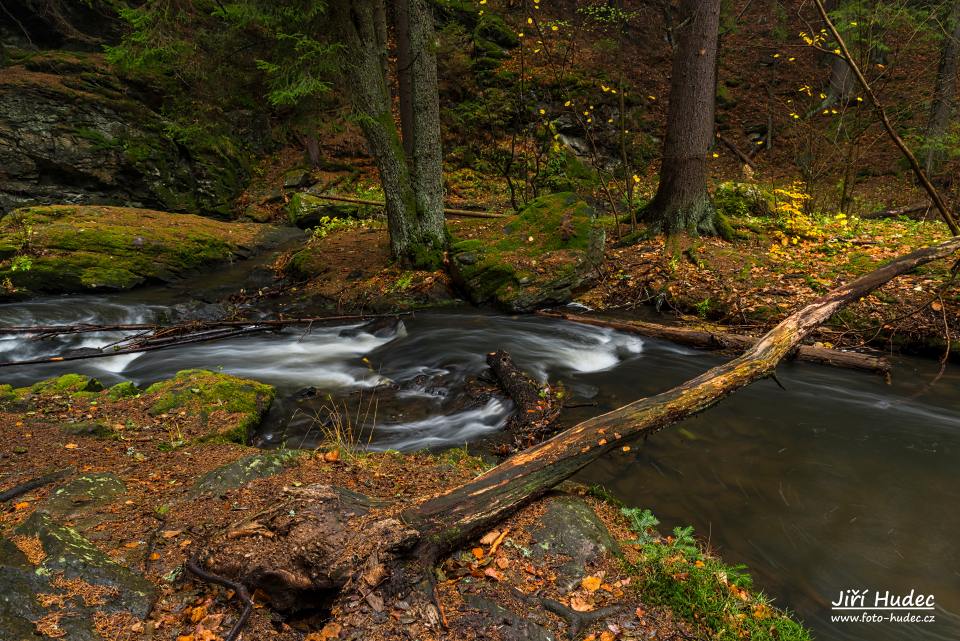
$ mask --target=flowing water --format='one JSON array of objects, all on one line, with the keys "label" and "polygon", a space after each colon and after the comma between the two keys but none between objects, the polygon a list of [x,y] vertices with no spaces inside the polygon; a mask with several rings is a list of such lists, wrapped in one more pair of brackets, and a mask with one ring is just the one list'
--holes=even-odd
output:
[{"label": "flowing water", "polygon": [[[955,545],[960,531],[960,411],[960,375],[952,366],[933,388],[927,385],[937,372],[935,362],[899,359],[891,386],[870,375],[810,365],[783,364],[778,375],[786,390],[767,380],[757,383],[701,415],[596,462],[580,474],[580,481],[602,484],[627,504],[652,508],[666,528],[691,523],[729,563],[746,562],[761,588],[802,617],[819,639],[960,639],[960,556]],[[517,364],[543,379],[562,381],[572,402],[593,404],[566,411],[563,421],[568,424],[680,383],[722,360],[718,356],[604,329],[539,318],[517,318],[467,311],[418,314],[374,329],[351,325],[267,333],[140,354],[0,370],[0,381],[18,386],[72,370],[94,375],[106,384],[128,379],[144,385],[186,368],[202,367],[263,380],[278,387],[278,400],[257,440],[262,445],[310,446],[319,435],[313,417],[330,396],[359,409],[390,389],[378,413],[370,448],[415,449],[477,443],[501,430],[511,409],[509,402],[494,399],[471,402],[465,381],[483,373],[487,351],[508,349]],[[0,305],[0,325],[61,324],[80,322],[148,322],[177,315],[167,289],[167,293],[64,297]],[[935,594],[936,623],[830,623],[830,602],[845,588]],[[0,360],[15,360],[105,345],[121,335],[107,332],[33,341],[23,336],[0,335]]]}]

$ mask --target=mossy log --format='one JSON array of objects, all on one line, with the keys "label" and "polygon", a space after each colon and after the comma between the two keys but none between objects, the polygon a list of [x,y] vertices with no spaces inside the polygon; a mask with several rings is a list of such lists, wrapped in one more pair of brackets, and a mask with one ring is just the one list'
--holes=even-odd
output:
[{"label": "mossy log", "polygon": [[231,538],[228,531],[209,542],[201,560],[205,570],[234,579],[266,593],[274,607],[290,610],[328,602],[332,620],[350,635],[361,635],[373,625],[382,638],[388,638],[397,624],[383,614],[393,602],[403,599],[408,613],[424,625],[440,631],[444,617],[435,604],[432,568],[444,555],[473,540],[513,512],[536,499],[600,456],[706,409],[738,389],[772,374],[778,363],[833,314],[897,276],[960,251],[960,237],[917,250],[819,298],[787,317],[740,356],[669,390],[590,419],[516,455],[473,480],[444,493],[412,504],[358,505],[325,486],[311,485],[289,489],[275,507],[234,526],[267,533],[263,536]]},{"label": "mossy log", "polygon": [[[617,330],[665,340],[688,346],[705,349],[742,352],[755,344],[758,339],[750,336],[652,323],[643,321],[602,318],[559,312],[539,312],[543,316],[559,318],[578,323],[611,328]],[[873,355],[842,351],[825,347],[806,345],[800,345],[789,355],[797,360],[831,366],[875,372],[885,377],[889,376],[891,366],[888,359]]]}]

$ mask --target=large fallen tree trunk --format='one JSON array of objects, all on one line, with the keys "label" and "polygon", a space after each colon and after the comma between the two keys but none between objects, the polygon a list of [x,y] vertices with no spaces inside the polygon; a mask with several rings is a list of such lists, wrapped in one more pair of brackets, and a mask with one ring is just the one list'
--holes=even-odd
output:
[{"label": "large fallen tree trunk", "polygon": [[433,603],[433,567],[443,555],[468,543],[519,508],[525,506],[602,455],[710,407],[739,388],[772,374],[777,364],[813,330],[846,305],[861,298],[898,275],[960,250],[960,237],[937,245],[917,250],[823,296],[787,317],[742,355],[676,387],[583,422],[534,447],[520,453],[468,483],[414,505],[362,505],[327,486],[312,485],[289,489],[287,500],[235,527],[244,531],[264,532],[264,536],[231,538],[229,531],[210,542],[200,560],[207,570],[236,579],[267,594],[275,608],[296,609],[329,598],[333,620],[351,634],[364,634],[360,629],[376,626],[384,639],[390,636],[384,629],[397,623],[383,614],[393,600],[405,599],[404,610],[438,629],[444,619]]},{"label": "large fallen tree trunk", "polygon": [[[705,349],[735,351],[740,352],[753,346],[759,339],[750,336],[659,324],[642,321],[601,318],[561,312],[540,312],[543,316],[566,319],[573,322],[611,328],[617,330],[666,340],[680,344]],[[824,347],[805,345],[799,345],[792,354],[796,360],[878,373],[887,377],[890,372],[890,363],[886,358],[852,352],[845,352]]]}]

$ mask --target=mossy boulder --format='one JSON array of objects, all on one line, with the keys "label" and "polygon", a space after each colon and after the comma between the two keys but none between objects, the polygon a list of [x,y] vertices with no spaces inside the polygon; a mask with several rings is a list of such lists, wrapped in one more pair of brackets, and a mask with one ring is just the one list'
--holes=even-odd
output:
[{"label": "mossy boulder", "polygon": [[92,393],[101,391],[104,387],[98,380],[85,375],[72,373],[38,382],[24,389],[31,394],[40,395],[74,395],[80,393]]},{"label": "mossy boulder", "polygon": [[299,192],[292,195],[286,209],[288,218],[292,224],[304,229],[316,227],[323,223],[324,219],[347,218],[361,218],[363,213],[361,205],[326,200],[305,192]]},{"label": "mossy boulder", "polygon": [[193,215],[117,207],[60,205],[25,208],[14,211],[0,219],[0,248],[13,248],[0,263],[0,281],[6,285],[0,296],[78,292],[101,289],[120,290],[151,282],[167,282],[204,266],[246,255],[259,246],[271,242],[274,231],[272,227],[250,223],[227,223]]},{"label": "mossy boulder", "polygon": [[110,399],[115,401],[120,399],[134,397],[140,394],[140,390],[135,383],[129,381],[125,381],[116,384],[108,389],[108,395]]},{"label": "mossy boulder", "polygon": [[563,192],[537,198],[504,225],[480,232],[474,238],[455,240],[451,247],[451,270],[455,280],[475,304],[492,303],[511,312],[527,312],[543,306],[565,304],[595,280],[602,260],[605,235],[593,208],[573,193]]},{"label": "mossy boulder", "polygon": [[199,439],[243,443],[248,442],[251,431],[259,425],[275,397],[275,392],[272,386],[255,381],[212,371],[195,369],[179,371],[174,378],[153,384],[144,391],[144,396],[156,395],[148,412],[155,415],[182,411],[207,417],[218,411],[237,416],[235,420],[228,422],[229,427],[222,431],[216,427],[218,422],[212,422],[211,430]]},{"label": "mossy boulder", "polygon": [[73,519],[79,512],[91,510],[104,506],[126,492],[126,485],[113,473],[94,473],[84,475],[53,491],[49,497],[43,502],[39,509],[58,519]]},{"label": "mossy boulder", "polygon": [[770,191],[754,183],[744,183],[729,181],[720,184],[716,187],[713,196],[713,202],[719,214],[728,218],[739,218],[747,216],[768,216],[772,214],[774,205],[774,196]]}]

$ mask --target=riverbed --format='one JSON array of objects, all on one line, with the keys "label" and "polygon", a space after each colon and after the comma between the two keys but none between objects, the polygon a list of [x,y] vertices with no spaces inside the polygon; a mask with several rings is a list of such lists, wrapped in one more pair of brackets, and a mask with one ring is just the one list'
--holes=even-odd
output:
[{"label": "riverbed", "polygon": [[[960,555],[953,544],[960,529],[960,411],[960,375],[952,365],[933,386],[938,367],[933,361],[896,358],[892,385],[870,375],[812,365],[784,363],[777,372],[785,390],[769,379],[752,385],[709,411],[597,461],[580,474],[579,481],[601,484],[627,504],[652,508],[667,529],[689,523],[727,563],[747,563],[759,587],[799,615],[819,639],[960,639]],[[17,386],[70,371],[94,375],[107,385],[125,379],[144,385],[188,368],[217,369],[276,385],[279,399],[255,439],[263,447],[310,447],[323,435],[314,418],[334,401],[357,411],[357,423],[374,427],[362,440],[370,448],[406,450],[463,446],[475,452],[501,431],[512,408],[507,400],[470,401],[466,382],[484,373],[486,352],[507,349],[519,365],[541,379],[563,384],[570,405],[562,420],[566,425],[670,387],[722,361],[720,356],[606,329],[535,317],[510,317],[469,309],[423,312],[367,330],[357,323],[331,327],[295,328],[161,351],[1,370],[0,381]],[[49,298],[0,306],[0,325],[141,322],[218,313],[217,307],[193,303],[176,307],[184,292],[146,290],[127,294]],[[832,623],[830,605],[847,588],[936,595],[935,623]],[[102,346],[119,339],[120,333],[74,335],[39,341],[23,336],[0,335],[0,361],[16,360]]]}]

